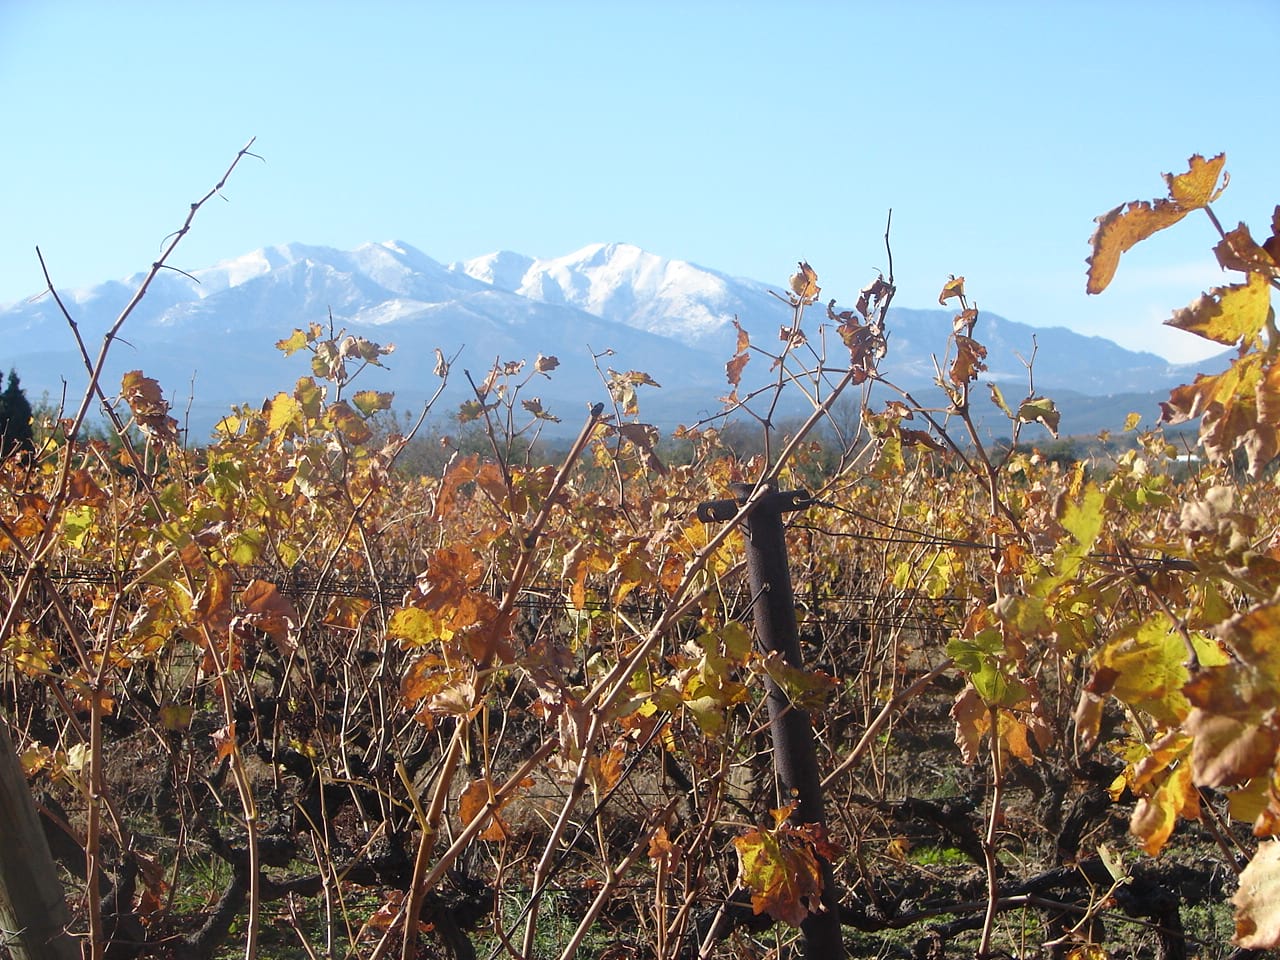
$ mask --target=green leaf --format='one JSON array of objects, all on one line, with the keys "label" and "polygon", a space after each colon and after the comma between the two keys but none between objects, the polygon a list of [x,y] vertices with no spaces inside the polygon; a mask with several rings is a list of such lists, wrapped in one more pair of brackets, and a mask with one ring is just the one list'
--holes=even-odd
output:
[{"label": "green leaf", "polygon": [[1013,420],[1015,416],[1006,401],[1000,388],[993,382],[988,382],[988,386],[991,396],[992,402],[1008,417]]},{"label": "green leaf", "polygon": [[1060,413],[1053,400],[1043,397],[1033,397],[1023,401],[1018,410],[1017,418],[1020,422],[1029,423],[1041,423],[1056,438],[1058,434],[1060,419]]}]

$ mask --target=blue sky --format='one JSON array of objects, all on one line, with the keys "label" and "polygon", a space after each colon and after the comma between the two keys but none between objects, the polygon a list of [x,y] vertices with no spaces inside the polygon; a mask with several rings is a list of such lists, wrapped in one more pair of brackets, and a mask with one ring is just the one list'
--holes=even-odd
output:
[{"label": "blue sky", "polygon": [[0,164],[0,303],[13,302],[43,287],[33,248],[39,243],[60,287],[73,288],[125,276],[150,264],[164,239],[250,136],[267,162],[246,163],[179,249],[176,264],[193,270],[268,244],[296,241],[349,248],[370,240],[403,239],[444,263],[500,249],[553,257],[597,241],[622,241],[734,274],[782,284],[801,257],[814,264],[826,293],[847,301],[886,264],[882,237],[887,210],[893,208],[893,253],[901,306],[930,306],[949,273],[963,274],[981,309],[1034,325],[1062,325],[1183,360],[1215,349],[1160,322],[1219,276],[1209,251],[1215,238],[1205,217],[1192,218],[1127,255],[1112,288],[1098,298],[1084,295],[1084,265],[1093,217],[1126,200],[1161,195],[1160,172],[1183,169],[1189,154],[1226,152],[1233,183],[1216,208],[1225,224],[1244,220],[1262,233],[1279,198],[1273,67],[1280,40],[1280,3],[1269,0],[1186,2],[740,3],[166,3],[0,0],[0,102],[9,139]]}]

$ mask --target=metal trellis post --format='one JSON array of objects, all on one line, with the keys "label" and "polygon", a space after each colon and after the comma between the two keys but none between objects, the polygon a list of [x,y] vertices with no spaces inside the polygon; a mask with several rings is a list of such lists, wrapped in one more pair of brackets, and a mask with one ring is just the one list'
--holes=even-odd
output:
[{"label": "metal trellis post", "polygon": [[[745,517],[744,526],[747,566],[752,591],[756,637],[762,653],[777,652],[789,666],[803,670],[782,514],[806,508],[811,500],[805,491],[781,491],[770,483]],[[812,824],[825,827],[823,796],[811,720],[807,713],[797,707],[779,685],[766,676],[766,693],[774,750],[774,766],[783,797],[797,801],[790,820],[797,825]],[[844,956],[839,915],[839,901],[830,862],[818,855],[823,880],[822,911],[809,914],[801,926],[805,960],[838,960]],[[753,484],[731,484],[735,499],[706,502],[698,506],[698,516],[704,523],[733,519],[754,491]]]}]

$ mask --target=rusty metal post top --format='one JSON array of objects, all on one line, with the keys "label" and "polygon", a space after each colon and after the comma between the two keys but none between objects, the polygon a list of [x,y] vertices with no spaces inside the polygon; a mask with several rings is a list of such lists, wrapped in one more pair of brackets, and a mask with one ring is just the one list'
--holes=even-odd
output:
[{"label": "rusty metal post top", "polygon": [[[697,518],[704,523],[729,521],[737,514],[757,488],[755,484],[745,483],[733,483],[730,488],[735,498],[707,501],[697,506]],[[777,491],[774,484],[768,482],[764,487],[765,492],[757,498],[754,509],[781,513],[804,509],[812,504],[810,494],[804,490]]]}]

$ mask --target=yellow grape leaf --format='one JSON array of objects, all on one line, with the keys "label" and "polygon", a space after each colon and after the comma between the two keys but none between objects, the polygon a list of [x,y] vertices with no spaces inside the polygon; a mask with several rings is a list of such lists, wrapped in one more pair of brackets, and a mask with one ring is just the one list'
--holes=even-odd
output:
[{"label": "yellow grape leaf", "polygon": [[820,288],[817,283],[816,273],[808,263],[803,261],[798,264],[797,273],[793,274],[789,282],[790,288],[803,303],[814,303],[820,292]]},{"label": "yellow grape leaf", "polygon": [[164,729],[172,731],[184,730],[189,728],[195,711],[192,706],[169,702],[161,706],[159,710],[159,719]]},{"label": "yellow grape leaf", "polygon": [[1133,631],[1114,635],[1095,656],[1095,673],[1088,686],[1091,692],[1098,695],[1109,693],[1127,705],[1144,710],[1161,723],[1170,726],[1180,723],[1190,711],[1190,704],[1181,691],[1189,676],[1185,663],[1187,655],[1185,643],[1173,622],[1164,613],[1157,613]]},{"label": "yellow grape leaf", "polygon": [[268,431],[273,434],[280,434],[288,428],[297,429],[301,424],[301,412],[298,402],[288,394],[281,392],[268,402]]},{"label": "yellow grape leaf", "polygon": [[1130,412],[1127,416],[1123,428],[1124,432],[1129,432],[1135,429],[1141,423],[1142,415],[1136,412]]},{"label": "yellow grape leaf", "polygon": [[1216,201],[1226,187],[1230,177],[1224,177],[1221,188],[1217,186],[1225,160],[1225,154],[1221,153],[1209,160],[1198,154],[1189,157],[1189,171],[1183,174],[1165,174],[1164,178],[1169,188],[1170,199],[1186,210],[1198,209]]},{"label": "yellow grape leaf", "polygon": [[1138,243],[1157,232],[1176,223],[1193,210],[1203,207],[1217,198],[1226,184],[1225,177],[1222,188],[1215,188],[1226,157],[1223,153],[1208,161],[1199,155],[1191,156],[1186,174],[1164,174],[1169,190],[1169,199],[1160,199],[1153,202],[1135,201],[1117,207],[1096,219],[1098,226],[1090,241],[1093,252],[1088,261],[1087,293],[1094,294],[1102,292],[1113,278],[1121,255]]},{"label": "yellow grape leaf", "polygon": [[388,392],[370,390],[358,391],[352,398],[352,402],[362,415],[369,416],[376,412],[390,408],[394,395]]},{"label": "yellow grape leaf", "polygon": [[290,337],[277,341],[275,345],[277,349],[281,350],[286,357],[306,347],[309,341],[305,332],[300,329],[295,329]]},{"label": "yellow grape leaf", "polygon": [[868,471],[871,476],[880,479],[884,479],[903,474],[906,468],[903,456],[901,439],[896,436],[890,436],[883,439],[876,457]]},{"label": "yellow grape leaf", "polygon": [[1184,762],[1168,768],[1167,774],[1150,795],[1141,797],[1136,804],[1130,822],[1130,831],[1141,843],[1145,851],[1152,856],[1157,855],[1169,839],[1179,817],[1196,820],[1199,816],[1199,794],[1192,780],[1190,767]]},{"label": "yellow grape leaf", "polygon": [[1014,419],[1014,415],[1007,403],[1000,388],[993,382],[989,382],[988,386],[993,404],[999,408],[1010,420]]},{"label": "yellow grape leaf", "polygon": [[387,628],[387,638],[400,641],[401,645],[407,647],[423,646],[440,638],[440,627],[439,618],[427,611],[416,607],[400,608],[392,615]]},{"label": "yellow grape leaf", "polygon": [[1235,345],[1243,340],[1246,347],[1251,348],[1257,345],[1266,322],[1270,305],[1270,283],[1263,273],[1251,272],[1246,283],[1214,288],[1184,309],[1176,311],[1165,324],[1226,345]]},{"label": "yellow grape leaf", "polygon": [[1235,930],[1233,943],[1241,948],[1254,949],[1269,949],[1280,946],[1280,841],[1264,842],[1239,877],[1239,887],[1233,898]]},{"label": "yellow grape leaf", "polygon": [[939,305],[945,305],[946,301],[953,298],[963,298],[965,278],[962,276],[951,276],[944,285],[939,297]]},{"label": "yellow grape leaf", "polygon": [[798,927],[810,913],[819,909],[822,886],[821,872],[814,853],[807,843],[793,843],[785,830],[770,832],[754,829],[733,839],[739,862],[739,880],[751,891],[753,911],[757,914],[767,912],[776,919]]},{"label": "yellow grape leaf", "polygon": [[1111,960],[1111,955],[1104,947],[1094,944],[1086,944],[1074,947],[1067,953],[1066,960]]},{"label": "yellow grape leaf", "polygon": [[1227,370],[1217,375],[1198,375],[1192,384],[1180,386],[1171,392],[1169,400],[1161,403],[1162,421],[1174,424],[1201,417],[1199,439],[1209,459],[1216,464],[1226,461],[1233,450],[1243,448],[1248,458],[1250,474],[1256,477],[1275,455],[1280,444],[1277,428],[1280,424],[1280,366],[1265,353],[1253,352],[1235,360]]}]

